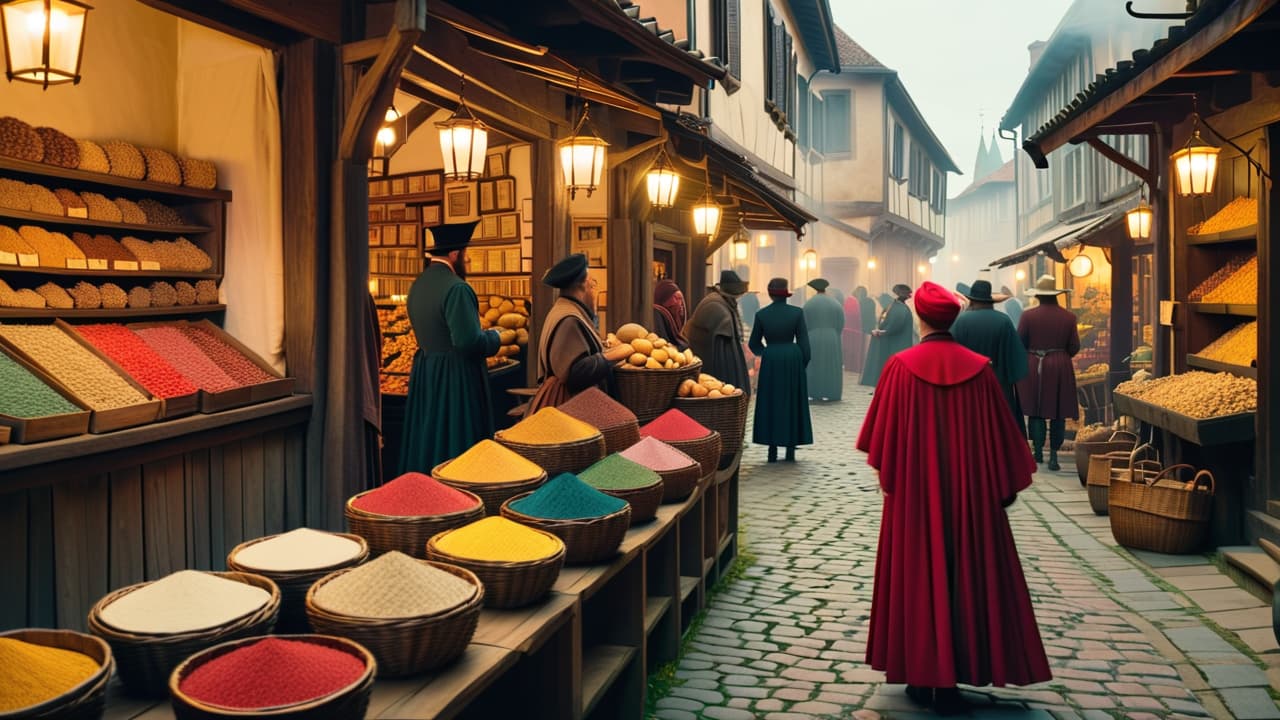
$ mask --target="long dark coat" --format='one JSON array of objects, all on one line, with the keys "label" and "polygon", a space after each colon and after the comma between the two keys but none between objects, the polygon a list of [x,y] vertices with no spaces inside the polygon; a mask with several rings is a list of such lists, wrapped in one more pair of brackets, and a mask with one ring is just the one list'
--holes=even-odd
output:
[{"label": "long dark coat", "polygon": [[812,357],[807,369],[807,376],[809,397],[837,401],[842,398],[843,376],[843,354],[841,337],[844,326],[844,311],[835,299],[826,293],[817,293],[804,305],[804,318],[809,335]]},{"label": "long dark coat", "polygon": [[1043,304],[1023,312],[1017,332],[1027,350],[1028,374],[1017,386],[1024,413],[1031,417],[1051,419],[1077,418],[1078,404],[1072,359],[1080,349],[1076,315],[1058,304]]},{"label": "long dark coat", "polygon": [[702,372],[712,375],[723,382],[731,383],[749,394],[751,386],[743,350],[742,322],[734,299],[714,289],[704,297],[686,323],[684,332],[690,347],[703,363]]},{"label": "long dark coat", "polygon": [[883,336],[872,336],[860,382],[864,386],[876,386],[882,370],[889,358],[895,354],[912,346],[913,342],[913,330],[912,313],[905,303],[894,299],[881,315],[878,324],[871,326],[884,332]]},{"label": "long dark coat", "polygon": [[985,356],[991,361],[993,369],[1018,424],[1023,426],[1023,416],[1016,389],[1017,382],[1026,376],[1028,367],[1026,350],[1013,324],[1006,315],[991,308],[973,308],[960,314],[951,328],[951,333],[957,342],[971,350]]},{"label": "long dark coat", "polygon": [[803,309],[789,305],[784,299],[779,299],[757,312],[749,344],[749,349],[761,359],[753,427],[753,443],[787,447],[812,444],[812,429],[809,411],[806,369],[810,362],[811,352]]}]

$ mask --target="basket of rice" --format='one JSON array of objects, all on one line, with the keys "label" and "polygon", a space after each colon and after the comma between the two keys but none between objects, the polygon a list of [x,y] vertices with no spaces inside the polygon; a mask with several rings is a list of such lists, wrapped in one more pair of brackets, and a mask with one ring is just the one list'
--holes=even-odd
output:
[{"label": "basket of rice", "polygon": [[472,522],[484,516],[484,503],[477,494],[448,485],[425,475],[408,472],[379,487],[351,497],[344,507],[349,530],[367,540],[372,555],[377,556],[390,551],[396,551],[418,558],[425,558],[425,543],[437,533]]},{"label": "basket of rice", "polygon": [[701,467],[698,462],[680,450],[652,437],[646,437],[618,455],[655,472],[662,478],[663,486],[662,502],[667,503],[682,500],[692,494],[702,478]]},{"label": "basket of rice", "polygon": [[170,672],[184,659],[198,651],[226,641],[270,633],[279,611],[280,593],[273,581],[258,574],[233,572],[208,572],[183,570],[155,581],[140,583],[113,591],[98,601],[89,612],[88,625],[91,632],[107,641],[113,651],[121,680],[131,694],[149,697],[161,697],[167,692]]},{"label": "basket of rice", "polygon": [[722,382],[708,374],[700,374],[697,379],[686,379],[677,391],[678,396],[672,401],[672,408],[679,410],[700,424],[721,434],[722,454],[734,455],[742,448],[749,400],[749,396],[741,389]]},{"label": "basket of rice", "polygon": [[303,634],[238,639],[203,650],[184,660],[170,676],[169,687],[175,717],[181,720],[207,720],[217,718],[286,718],[300,720],[341,720],[365,717],[377,667],[374,656],[359,644],[343,638],[324,635]]},{"label": "basket of rice", "polygon": [[578,475],[581,480],[601,492],[626,501],[631,505],[631,526],[653,520],[663,499],[664,490],[662,477],[655,471],[616,453],[608,456]]},{"label": "basket of rice", "polygon": [[638,419],[625,405],[618,402],[596,387],[591,387],[576,395],[558,408],[562,412],[599,429],[605,441],[605,453],[610,454],[618,452],[632,445],[640,439]]},{"label": "basket of rice", "polygon": [[561,539],[565,546],[565,562],[569,564],[588,564],[598,562],[613,556],[630,526],[631,508],[627,501],[604,493],[587,484],[572,473],[562,473],[537,490],[508,500],[501,508],[502,516],[522,524],[550,532]]},{"label": "basket of rice", "polygon": [[605,456],[605,444],[603,436],[597,428],[570,416],[555,407],[544,407],[531,416],[524,419],[509,428],[495,433],[495,440],[509,449],[542,467],[550,477],[565,472],[579,472]]},{"label": "basket of rice", "polygon": [[530,604],[546,596],[557,579],[565,561],[565,546],[559,537],[546,531],[520,524],[503,517],[488,517],[462,527],[440,533],[427,542],[427,555],[433,560],[466,568],[475,574],[485,586],[485,605],[495,608],[514,608]]},{"label": "basket of rice", "polygon": [[651,437],[666,443],[690,456],[700,464],[702,478],[713,476],[717,469],[721,455],[721,439],[719,433],[700,424],[678,409],[671,409],[641,428],[641,437]]},{"label": "basket of rice", "polygon": [[307,592],[313,583],[331,572],[363,563],[369,557],[369,544],[359,535],[318,531],[307,528],[299,528],[289,532],[255,539],[238,545],[227,556],[227,568],[233,571],[255,573],[271,579],[279,587],[281,599],[276,631],[280,633],[308,632],[305,602]]},{"label": "basket of rice", "polygon": [[317,632],[348,638],[368,648],[377,660],[379,676],[400,677],[428,671],[449,664],[461,655],[473,636],[485,596],[485,588],[474,573],[461,567],[414,558],[393,550],[361,566],[331,573],[313,585],[306,597],[308,617]]},{"label": "basket of rice", "polygon": [[497,515],[502,504],[511,497],[535,489],[547,480],[548,473],[540,466],[496,442],[487,439],[481,441],[458,457],[440,464],[432,470],[431,477],[446,485],[472,493],[481,499],[484,505],[484,515]]},{"label": "basket of rice", "polygon": [[23,629],[0,633],[0,676],[0,718],[57,718],[63,720],[95,720],[103,715],[105,703],[105,691],[114,667],[114,660],[109,646],[99,638],[69,630]]}]

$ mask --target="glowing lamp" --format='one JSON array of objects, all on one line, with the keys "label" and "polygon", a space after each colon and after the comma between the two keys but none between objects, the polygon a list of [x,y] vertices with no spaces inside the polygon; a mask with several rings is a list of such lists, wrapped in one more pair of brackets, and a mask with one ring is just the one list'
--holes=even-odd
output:
[{"label": "glowing lamp", "polygon": [[1177,191],[1180,196],[1194,196],[1210,194],[1213,190],[1216,175],[1219,149],[1204,142],[1197,129],[1186,145],[1171,156],[1177,187]]},{"label": "glowing lamp", "polygon": [[480,177],[483,172],[488,144],[488,127],[475,116],[465,102],[465,77],[463,77],[459,97],[459,107],[449,118],[442,122],[436,123],[442,152],[444,176],[446,180],[468,180]]},{"label": "glowing lamp", "polygon": [[1130,239],[1137,240],[1150,239],[1153,216],[1152,209],[1143,198],[1138,206],[1126,212],[1127,233]]},{"label": "glowing lamp", "polygon": [[812,271],[817,269],[818,261],[818,254],[814,249],[809,249],[802,254],[801,261],[801,266],[803,269]]},{"label": "glowing lamp", "polygon": [[692,216],[695,234],[705,236],[714,236],[718,231],[722,214],[722,209],[711,198],[708,193],[705,198],[692,208]]},{"label": "glowing lamp", "polygon": [[2,28],[7,77],[10,81],[17,80],[48,86],[70,82],[74,84],[79,82],[86,20],[90,6],[71,0],[11,0],[0,4],[0,28]]},{"label": "glowing lamp", "polygon": [[1088,277],[1093,271],[1093,262],[1087,255],[1081,254],[1077,254],[1068,264],[1068,270],[1073,277],[1080,278]]},{"label": "glowing lamp", "polygon": [[646,175],[648,195],[651,205],[657,208],[665,208],[674,206],[678,193],[680,176],[676,174],[669,161],[664,148],[659,153],[653,166]]},{"label": "glowing lamp", "polygon": [[874,256],[868,260],[867,265],[868,270],[874,270],[877,266],[877,262]]},{"label": "glowing lamp", "polygon": [[1015,280],[1020,282],[1025,280],[1027,276],[1025,270],[1020,269],[1015,272]]}]

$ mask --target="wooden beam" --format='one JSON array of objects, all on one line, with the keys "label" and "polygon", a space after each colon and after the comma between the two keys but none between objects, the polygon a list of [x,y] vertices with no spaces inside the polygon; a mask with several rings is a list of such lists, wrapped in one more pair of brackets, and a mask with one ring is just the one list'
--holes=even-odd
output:
[{"label": "wooden beam", "polygon": [[1086,142],[1102,156],[1138,177],[1147,185],[1149,195],[1154,195],[1156,180],[1155,170],[1141,165],[1103,141],[1099,138],[1091,137]]},{"label": "wooden beam", "polygon": [[253,44],[277,50],[297,38],[287,36],[295,34],[275,24],[233,7],[222,4],[200,0],[140,0],[143,4],[199,25],[211,28]]},{"label": "wooden beam", "polygon": [[342,43],[342,18],[343,12],[341,0],[223,0],[224,4],[238,8],[253,15],[312,37],[322,39],[332,43]]},{"label": "wooden beam", "polygon": [[[446,107],[455,106],[459,102],[460,74],[465,72],[467,80],[466,97],[468,106],[485,121],[496,126],[515,124],[526,128],[526,134],[552,140],[556,135],[555,127],[567,127],[567,120],[553,112],[554,100],[545,83],[535,82],[491,59],[467,57],[453,53],[440,52],[426,55],[415,53],[409,60],[403,73],[407,91],[426,100]],[[440,49],[434,42],[433,48]]]},{"label": "wooden beam", "polygon": [[397,4],[395,22],[375,60],[367,72],[360,78],[348,107],[339,145],[339,157],[345,160],[366,162],[371,153],[375,134],[384,119],[385,108],[391,104],[400,75],[413,51],[413,47],[426,29],[426,0],[400,0]]}]

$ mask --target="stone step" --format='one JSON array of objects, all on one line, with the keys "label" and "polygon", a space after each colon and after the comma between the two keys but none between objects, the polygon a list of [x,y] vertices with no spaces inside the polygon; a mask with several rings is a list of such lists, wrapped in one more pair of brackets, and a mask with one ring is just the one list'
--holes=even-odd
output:
[{"label": "stone step", "polygon": [[1245,536],[1252,539],[1264,538],[1280,545],[1280,516],[1274,516],[1268,512],[1263,512],[1256,510],[1247,510]]},{"label": "stone step", "polygon": [[1280,563],[1280,545],[1265,538],[1259,538],[1258,543],[1259,547],[1269,556],[1278,563]]},{"label": "stone step", "polygon": [[1280,564],[1260,548],[1255,546],[1231,546],[1219,548],[1219,551],[1229,567],[1234,568],[1245,582],[1241,583],[1245,589],[1264,599],[1269,596],[1271,589],[1280,578]]},{"label": "stone step", "polygon": [[1267,512],[1273,517],[1280,518],[1280,501],[1276,500],[1269,500],[1267,504]]}]

